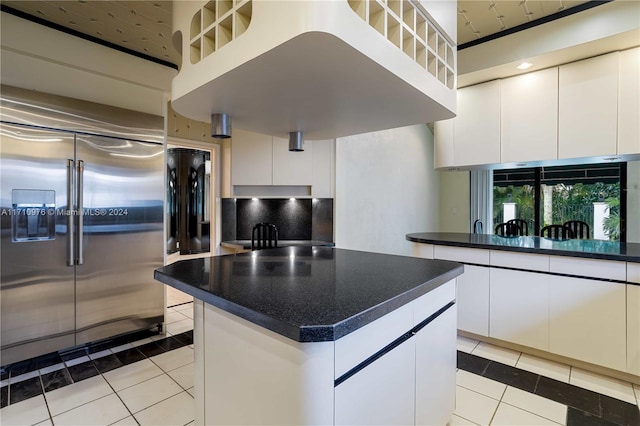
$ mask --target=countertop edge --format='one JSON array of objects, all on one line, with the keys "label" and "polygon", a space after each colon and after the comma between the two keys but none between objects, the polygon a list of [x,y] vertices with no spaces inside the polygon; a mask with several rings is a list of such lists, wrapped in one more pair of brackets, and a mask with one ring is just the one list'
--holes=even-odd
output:
[{"label": "countertop edge", "polygon": [[[444,273],[420,284],[409,290],[355,315],[345,319],[335,324],[304,326],[296,326],[237,304],[212,294],[206,291],[185,283],[158,270],[154,270],[154,279],[161,283],[168,285],[252,323],[300,343],[306,343],[334,341],[378,319],[400,307],[418,298],[462,274],[464,270],[464,265],[458,263],[455,267]],[[440,261],[454,264],[458,262]]]},{"label": "countertop edge", "polygon": [[614,254],[585,252],[571,251],[554,249],[540,248],[504,246],[469,242],[453,241],[435,238],[423,237],[418,237],[421,233],[410,233],[405,236],[407,241],[418,243],[458,247],[463,247],[485,249],[526,253],[537,254],[542,254],[569,257],[576,257],[607,260],[620,261],[635,263],[640,263],[640,256],[636,256],[623,254]]}]

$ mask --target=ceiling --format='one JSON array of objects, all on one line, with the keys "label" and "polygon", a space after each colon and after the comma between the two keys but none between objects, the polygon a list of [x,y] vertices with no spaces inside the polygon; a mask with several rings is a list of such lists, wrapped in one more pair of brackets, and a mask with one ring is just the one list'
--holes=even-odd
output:
[{"label": "ceiling", "polygon": [[[154,59],[176,66],[180,64],[180,55],[172,45],[172,2],[164,0],[136,1],[119,1],[71,0],[59,1],[38,0],[32,1],[0,0],[0,4],[47,22],[52,23],[79,33],[125,48]],[[458,44],[461,45],[562,11],[586,2],[573,0],[458,0]]]}]

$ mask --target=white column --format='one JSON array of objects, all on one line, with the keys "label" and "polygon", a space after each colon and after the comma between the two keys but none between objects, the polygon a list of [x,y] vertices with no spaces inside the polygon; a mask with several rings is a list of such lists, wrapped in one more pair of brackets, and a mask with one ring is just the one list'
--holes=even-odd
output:
[{"label": "white column", "polygon": [[543,193],[544,194],[543,199],[543,225],[549,224],[553,223],[552,213],[553,197],[553,186],[547,185],[542,185]]},{"label": "white column", "polygon": [[515,219],[516,217],[516,203],[510,202],[512,203],[503,203],[503,222],[507,222],[508,220]]},{"label": "white column", "polygon": [[601,240],[609,240],[609,236],[605,232],[604,227],[604,223],[605,219],[609,217],[609,206],[604,202],[593,202],[594,214],[594,239]]}]

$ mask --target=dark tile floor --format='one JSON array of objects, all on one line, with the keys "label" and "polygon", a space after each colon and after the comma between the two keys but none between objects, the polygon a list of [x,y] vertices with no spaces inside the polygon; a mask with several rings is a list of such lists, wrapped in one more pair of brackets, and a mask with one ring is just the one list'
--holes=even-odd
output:
[{"label": "dark tile floor", "polygon": [[568,406],[567,421],[567,426],[609,425],[628,426],[640,426],[640,413],[638,406],[573,385],[556,380],[471,354],[459,350],[457,356],[458,368],[508,385],[560,403]]},{"label": "dark tile floor", "polygon": [[[78,363],[73,363],[82,357],[149,337],[150,333],[139,333],[96,345],[78,348],[63,354],[54,353],[2,367],[2,372],[11,384],[0,388],[0,408],[72,384],[140,360],[188,345],[193,344],[193,331],[188,331],[183,333],[158,340],[86,361]],[[39,375],[38,369],[54,366],[62,363],[59,369]],[[10,379],[29,373],[35,376],[27,378],[16,383],[12,383]]]}]

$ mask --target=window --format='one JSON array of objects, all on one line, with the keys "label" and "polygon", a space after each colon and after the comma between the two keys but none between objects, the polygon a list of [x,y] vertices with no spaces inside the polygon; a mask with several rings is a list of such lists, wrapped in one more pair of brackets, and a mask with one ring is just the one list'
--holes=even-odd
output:
[{"label": "window", "polygon": [[511,219],[522,219],[527,223],[528,235],[539,235],[541,227],[552,224],[562,224],[573,219],[587,223],[589,227],[589,238],[603,240],[626,241],[624,221],[626,210],[626,163],[606,163],[599,164],[576,165],[504,170],[494,170],[493,175],[493,224],[503,223]]}]

